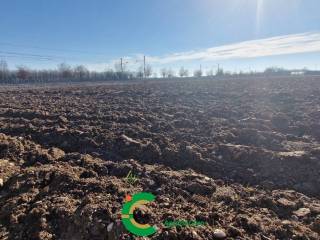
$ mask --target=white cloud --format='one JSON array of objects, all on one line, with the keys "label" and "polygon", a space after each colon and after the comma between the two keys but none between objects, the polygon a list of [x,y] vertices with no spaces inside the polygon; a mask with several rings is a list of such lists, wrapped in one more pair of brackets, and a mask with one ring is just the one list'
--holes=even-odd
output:
[{"label": "white cloud", "polygon": [[176,53],[161,57],[149,57],[149,62],[162,64],[166,64],[181,61],[214,61],[219,60],[240,59],[262,57],[290,54],[313,52],[320,52],[320,33],[315,32],[313,33],[306,33],[290,35],[281,36],[263,39],[247,41],[238,43],[220,46],[196,51],[192,51],[180,53]]},{"label": "white cloud", "polygon": [[[225,45],[199,50],[195,50],[186,52],[174,53],[163,56],[147,56],[148,63],[159,66],[173,64],[183,62],[207,62],[227,60],[238,59],[243,59],[272,56],[293,54],[315,52],[320,52],[320,32],[309,32],[298,34],[286,35],[269,38],[246,41],[243,42]],[[128,61],[135,59],[141,59],[142,54],[135,57],[127,57]],[[92,65],[91,67],[97,68],[100,65]],[[132,62],[131,65],[137,65],[137,63]]]}]

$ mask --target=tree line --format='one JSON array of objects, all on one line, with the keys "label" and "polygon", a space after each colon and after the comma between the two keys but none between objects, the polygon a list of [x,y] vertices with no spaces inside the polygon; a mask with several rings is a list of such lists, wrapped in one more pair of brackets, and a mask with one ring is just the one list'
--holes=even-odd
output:
[{"label": "tree line", "polygon": [[[34,70],[24,66],[19,66],[14,70],[10,70],[6,61],[0,59],[0,84],[35,83],[64,82],[87,81],[104,81],[131,80],[147,78],[172,78],[179,77],[183,78],[188,77],[202,77],[203,73],[202,70],[195,70],[193,74],[189,74],[189,70],[183,67],[176,73],[175,71],[169,68],[164,68],[160,69],[159,74],[155,71],[153,71],[151,65],[141,66],[135,71],[126,70],[124,66],[119,64],[115,64],[114,68],[102,72],[90,71],[84,66],[80,65],[73,67],[65,63],[59,64],[56,69],[42,70]],[[221,69],[215,73],[211,70],[206,73],[206,76],[222,75],[224,74],[222,69]]]},{"label": "tree line", "polygon": [[[67,82],[96,81],[106,81],[129,80],[148,78],[175,78],[179,77],[182,78],[193,77],[195,78],[221,76],[234,76],[257,75],[269,76],[272,75],[291,75],[293,72],[306,74],[310,73],[314,73],[305,69],[301,70],[286,70],[282,68],[274,67],[268,68],[262,72],[244,72],[232,73],[219,68],[215,71],[211,69],[205,72],[200,68],[191,73],[186,68],[182,67],[176,72],[169,68],[164,68],[160,69],[159,74],[155,71],[153,71],[151,65],[141,66],[135,71],[129,71],[119,64],[115,64],[114,69],[109,69],[103,72],[89,71],[85,66],[81,65],[73,67],[65,63],[59,64],[56,69],[42,70],[36,70],[30,69],[24,66],[19,66],[14,70],[10,70],[6,61],[0,59],[0,84],[10,84],[33,83]],[[320,74],[319,70],[315,73]]]},{"label": "tree line", "polygon": [[102,72],[93,71],[89,71],[85,66],[81,65],[73,67],[67,64],[63,63],[58,65],[56,69],[42,70],[36,70],[30,69],[24,66],[19,66],[14,70],[10,70],[6,62],[4,61],[0,61],[0,83],[10,84],[25,83],[38,83],[61,82],[67,82],[86,81],[90,80],[94,81],[115,80],[119,80],[134,79],[135,77],[133,73],[126,71],[116,71],[112,69]]}]

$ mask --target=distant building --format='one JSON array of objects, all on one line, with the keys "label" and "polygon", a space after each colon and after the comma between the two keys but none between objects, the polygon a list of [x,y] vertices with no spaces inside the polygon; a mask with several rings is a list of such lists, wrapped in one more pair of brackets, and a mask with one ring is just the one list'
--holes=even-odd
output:
[{"label": "distant building", "polygon": [[307,75],[320,75],[320,71],[318,70],[306,70],[304,74]]},{"label": "distant building", "polygon": [[305,71],[293,71],[289,74],[293,75],[297,75],[302,76],[300,75],[305,75]]}]

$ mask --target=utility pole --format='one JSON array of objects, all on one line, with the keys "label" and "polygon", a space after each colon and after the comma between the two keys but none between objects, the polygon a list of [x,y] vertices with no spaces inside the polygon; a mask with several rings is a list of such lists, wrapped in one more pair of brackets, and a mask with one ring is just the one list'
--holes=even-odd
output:
[{"label": "utility pole", "polygon": [[144,54],[144,78],[146,78],[146,57]]},{"label": "utility pole", "polygon": [[121,72],[123,72],[123,58],[121,58],[120,61],[121,68]]}]

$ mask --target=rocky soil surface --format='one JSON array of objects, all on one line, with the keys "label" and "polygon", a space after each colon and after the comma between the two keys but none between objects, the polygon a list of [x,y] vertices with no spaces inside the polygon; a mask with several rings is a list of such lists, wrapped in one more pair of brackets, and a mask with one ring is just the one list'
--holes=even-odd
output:
[{"label": "rocky soil surface", "polygon": [[[119,216],[126,195],[143,191],[153,193],[157,199],[148,208],[135,214],[138,223],[147,221],[159,229],[150,239],[320,239],[320,78],[292,79],[235,80],[152,82],[83,86],[79,85],[48,87],[0,87],[0,239],[98,239],[135,239],[122,227]],[[167,228],[163,223],[167,220],[194,220],[206,222],[205,226]],[[138,178],[136,182],[128,182],[126,176],[130,172]]]}]

